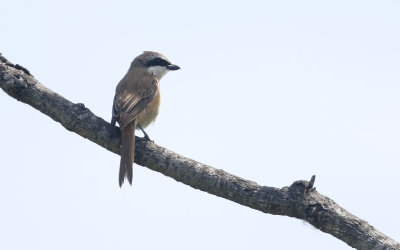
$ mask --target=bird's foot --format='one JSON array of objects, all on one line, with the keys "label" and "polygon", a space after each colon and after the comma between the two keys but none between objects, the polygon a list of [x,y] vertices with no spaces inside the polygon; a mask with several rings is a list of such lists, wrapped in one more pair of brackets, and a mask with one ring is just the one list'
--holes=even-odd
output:
[{"label": "bird's foot", "polygon": [[143,138],[147,141],[154,142],[154,141],[150,139],[150,138],[146,133]]},{"label": "bird's foot", "polygon": [[113,138],[119,135],[120,135],[121,132],[120,131],[119,127],[115,126],[111,126],[113,127],[109,127],[108,130],[111,138]]}]

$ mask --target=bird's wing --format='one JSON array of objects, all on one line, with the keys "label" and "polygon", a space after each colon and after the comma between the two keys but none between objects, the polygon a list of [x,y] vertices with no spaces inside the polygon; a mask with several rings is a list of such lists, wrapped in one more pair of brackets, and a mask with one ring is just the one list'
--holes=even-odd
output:
[{"label": "bird's wing", "polygon": [[157,80],[154,80],[152,86],[144,89],[135,93],[133,93],[126,91],[120,94],[115,96],[113,106],[113,113],[112,111],[113,120],[117,120],[121,128],[125,127],[127,125],[132,122],[141,111],[150,103],[157,92]]}]

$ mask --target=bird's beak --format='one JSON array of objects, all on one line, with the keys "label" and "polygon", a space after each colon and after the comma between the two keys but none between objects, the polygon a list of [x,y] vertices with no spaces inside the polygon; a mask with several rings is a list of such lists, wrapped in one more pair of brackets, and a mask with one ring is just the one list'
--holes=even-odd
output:
[{"label": "bird's beak", "polygon": [[178,70],[181,68],[179,66],[171,64],[172,65],[168,65],[165,67],[169,70],[173,70],[171,71]]}]

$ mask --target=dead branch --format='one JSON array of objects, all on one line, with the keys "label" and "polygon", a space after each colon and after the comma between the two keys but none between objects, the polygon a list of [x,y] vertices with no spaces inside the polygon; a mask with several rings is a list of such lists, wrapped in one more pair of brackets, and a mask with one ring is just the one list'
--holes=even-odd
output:
[{"label": "dead branch", "polygon": [[[184,157],[154,143],[145,141],[140,138],[136,138],[136,155],[135,162],[152,170],[156,171],[192,187],[266,213],[277,215],[283,215],[300,219],[306,221],[321,231],[328,233],[357,249],[400,249],[400,244],[380,232],[363,220],[351,214],[329,198],[318,193],[314,187],[315,175],[308,181],[296,181],[288,187],[278,188],[264,186],[228,173],[223,170],[214,168]],[[0,87],[10,96],[33,107],[58,122],[68,130],[80,135],[116,154],[120,154],[120,136],[119,129],[93,114],[90,110],[80,103],[75,104],[42,85],[22,66],[13,64],[0,54]]]}]

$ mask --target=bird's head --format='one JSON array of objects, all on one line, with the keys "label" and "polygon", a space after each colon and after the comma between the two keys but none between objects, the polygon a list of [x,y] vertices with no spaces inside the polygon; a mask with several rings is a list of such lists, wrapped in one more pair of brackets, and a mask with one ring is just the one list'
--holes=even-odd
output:
[{"label": "bird's head", "polygon": [[157,52],[149,51],[144,51],[141,55],[137,56],[132,63],[132,65],[136,67],[140,67],[144,68],[151,74],[159,80],[169,71],[179,70],[181,68],[180,67],[171,63],[168,58],[167,58],[163,55]]}]

